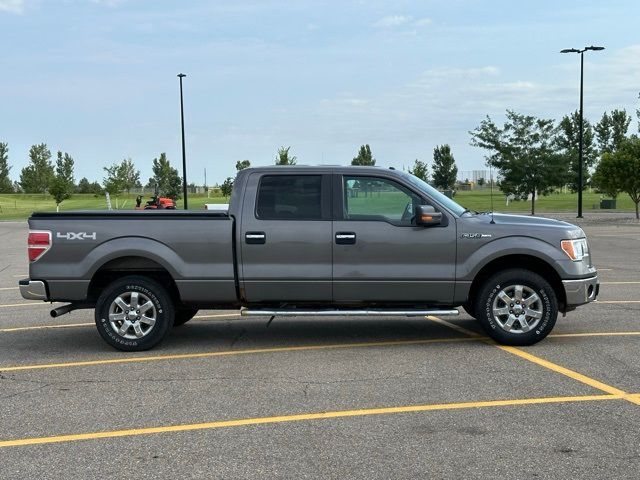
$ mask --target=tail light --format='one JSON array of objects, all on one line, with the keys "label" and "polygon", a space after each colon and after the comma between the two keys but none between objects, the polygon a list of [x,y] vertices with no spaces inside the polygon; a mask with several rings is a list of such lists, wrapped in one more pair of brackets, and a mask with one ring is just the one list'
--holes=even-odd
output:
[{"label": "tail light", "polygon": [[51,248],[52,240],[52,235],[50,231],[40,231],[30,230],[28,236],[28,256],[30,261],[36,261]]}]

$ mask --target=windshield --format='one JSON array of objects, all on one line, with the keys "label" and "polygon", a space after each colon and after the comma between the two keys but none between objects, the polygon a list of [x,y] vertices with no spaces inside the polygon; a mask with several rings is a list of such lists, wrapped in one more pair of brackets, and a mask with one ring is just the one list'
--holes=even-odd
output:
[{"label": "windshield", "polygon": [[434,188],[424,181],[413,175],[403,172],[398,172],[407,180],[421,191],[425,193],[436,201],[444,206],[453,213],[458,216],[460,216],[464,213],[466,209],[445,195]]}]

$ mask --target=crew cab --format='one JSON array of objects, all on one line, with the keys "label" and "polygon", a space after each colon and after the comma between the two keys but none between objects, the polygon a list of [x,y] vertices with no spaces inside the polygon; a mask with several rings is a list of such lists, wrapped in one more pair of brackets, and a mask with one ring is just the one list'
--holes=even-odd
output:
[{"label": "crew cab", "polygon": [[23,298],[69,303],[51,310],[54,317],[77,308],[95,308],[96,327],[103,339],[118,350],[147,350],[160,342],[174,325],[185,324],[200,309],[241,309],[241,315],[300,316],[394,316],[457,315],[461,306],[480,323],[490,337],[503,344],[528,345],[543,339],[552,329],[558,315],[597,298],[599,284],[584,232],[579,227],[560,221],[536,217],[471,212],[411,174],[378,167],[276,166],[245,169],[238,173],[227,211],[87,211],[32,214],[29,220],[29,278],[18,282]]}]

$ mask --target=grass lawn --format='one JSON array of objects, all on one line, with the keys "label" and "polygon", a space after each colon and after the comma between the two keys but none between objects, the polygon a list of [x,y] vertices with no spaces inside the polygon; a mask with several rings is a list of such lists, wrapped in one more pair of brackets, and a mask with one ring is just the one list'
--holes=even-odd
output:
[{"label": "grass lawn", "polygon": [[[56,211],[56,206],[52,196],[45,194],[0,194],[0,220],[25,220],[33,211]],[[60,211],[77,210],[107,210],[106,200],[104,195],[96,197],[92,194],[74,194],[72,198],[64,201],[60,205]],[[206,194],[189,194],[189,210],[202,210],[205,203],[228,203],[228,199],[220,196],[208,198]],[[124,195],[111,198],[112,208],[122,210],[133,210],[135,205],[136,194]],[[177,203],[177,208],[182,208],[183,203],[180,199]],[[150,196],[146,195],[143,201],[150,200]]]},{"label": "grass lawn", "polygon": [[[34,211],[56,211],[55,203],[50,195],[42,194],[0,194],[0,220],[24,220]],[[577,207],[577,194],[554,193],[536,199],[536,212],[574,212]],[[75,194],[72,198],[63,202],[60,206],[60,211],[71,210],[103,210],[107,209],[105,196],[96,197],[91,194]],[[488,189],[469,191],[458,191],[454,198],[460,204],[472,210],[485,211],[490,210],[490,193]],[[529,212],[531,207],[530,202],[526,201],[512,201],[507,207],[504,196],[499,190],[494,192],[494,210],[501,212]],[[206,194],[190,194],[189,199],[190,210],[202,210],[205,203],[228,203],[228,199],[219,196],[207,198]],[[122,210],[129,210],[134,209],[136,194],[112,197],[112,207]],[[601,195],[585,191],[583,195],[584,212],[598,211]],[[621,194],[617,200],[617,211],[634,212],[634,206],[628,194]],[[182,208],[182,201],[178,201],[178,208]]]}]

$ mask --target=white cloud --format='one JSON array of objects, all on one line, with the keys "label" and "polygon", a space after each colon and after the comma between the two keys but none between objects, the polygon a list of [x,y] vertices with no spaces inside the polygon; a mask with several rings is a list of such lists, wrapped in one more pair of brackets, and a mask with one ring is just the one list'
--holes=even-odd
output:
[{"label": "white cloud", "polygon": [[420,27],[428,26],[432,24],[433,23],[432,19],[428,18],[421,18],[412,23],[413,26]]},{"label": "white cloud", "polygon": [[392,16],[387,16],[380,19],[373,24],[374,27],[387,28],[397,27],[408,24],[412,20],[412,16],[396,15],[390,15]]},{"label": "white cloud", "polygon": [[20,14],[24,12],[25,3],[24,0],[0,0],[0,12],[5,12],[17,14]]},{"label": "white cloud", "polygon": [[421,27],[425,27],[433,24],[432,19],[426,17],[413,20],[415,19],[411,16],[403,15],[391,15],[382,18],[372,24],[374,27],[383,28],[395,28],[404,26]]},{"label": "white cloud", "polygon": [[125,2],[127,0],[91,0],[92,3],[102,5],[109,7],[116,7]]}]

